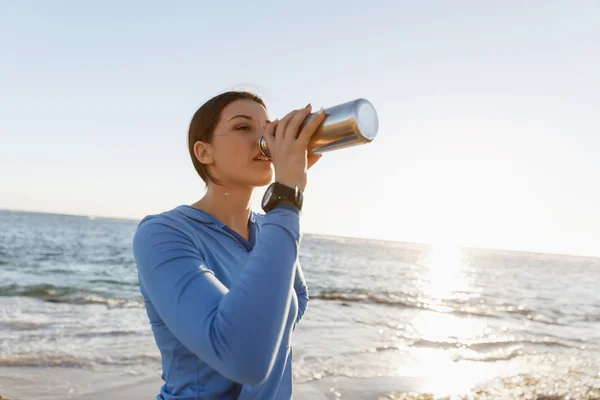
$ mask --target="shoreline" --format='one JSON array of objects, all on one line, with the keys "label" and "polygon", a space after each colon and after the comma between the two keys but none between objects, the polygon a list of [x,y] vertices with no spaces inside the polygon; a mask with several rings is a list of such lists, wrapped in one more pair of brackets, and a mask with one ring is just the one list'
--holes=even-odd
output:
[{"label": "shoreline", "polygon": [[[369,378],[338,376],[329,376],[306,382],[294,382],[293,393],[294,400],[407,400],[449,398],[448,396],[465,396],[470,399],[501,400],[510,398],[537,399],[562,398],[568,396],[574,400],[591,400],[600,399],[600,375],[583,377],[575,374],[566,380],[539,372],[527,373],[516,372],[508,375],[500,374],[479,380],[468,388],[464,386],[452,390],[446,385],[455,383],[455,379],[448,380],[445,374],[437,377],[382,376]],[[155,399],[163,383],[159,373],[136,373],[126,370],[98,371],[56,366],[0,366],[0,400],[60,400],[64,399],[87,400],[126,399],[134,400]]]},{"label": "shoreline", "polygon": [[[42,400],[70,399],[85,400],[118,399],[154,399],[158,393],[162,382],[160,376],[140,375],[117,371],[111,372],[84,370],[69,367],[0,366],[0,400],[27,400],[31,399]],[[391,392],[410,391],[417,391],[420,386],[425,383],[422,379],[402,377],[354,378],[338,376],[331,376],[303,383],[294,383],[294,400],[328,400],[333,399],[372,400]]]}]

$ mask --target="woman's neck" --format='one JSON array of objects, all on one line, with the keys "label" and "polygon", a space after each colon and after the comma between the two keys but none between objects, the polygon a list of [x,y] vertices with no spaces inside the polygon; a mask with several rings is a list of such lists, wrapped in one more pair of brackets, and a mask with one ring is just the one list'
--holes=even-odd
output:
[{"label": "woman's neck", "polygon": [[212,215],[246,239],[249,239],[249,230],[248,223],[251,210],[251,206],[252,188],[244,187],[233,187],[221,186],[210,184],[206,194],[198,201],[191,206],[195,207]]}]

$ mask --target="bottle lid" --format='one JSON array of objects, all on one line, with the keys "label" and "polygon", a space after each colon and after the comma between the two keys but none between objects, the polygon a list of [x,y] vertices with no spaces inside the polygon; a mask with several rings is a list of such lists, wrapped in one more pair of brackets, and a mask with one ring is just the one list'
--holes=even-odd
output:
[{"label": "bottle lid", "polygon": [[355,107],[356,122],[361,135],[370,142],[376,137],[378,130],[378,117],[374,107],[367,99],[356,99],[354,107]]}]

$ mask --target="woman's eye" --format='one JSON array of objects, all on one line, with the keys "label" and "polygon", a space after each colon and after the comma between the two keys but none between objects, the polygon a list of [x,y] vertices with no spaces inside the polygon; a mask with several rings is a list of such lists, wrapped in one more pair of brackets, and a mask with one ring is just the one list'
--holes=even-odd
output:
[{"label": "woman's eye", "polygon": [[236,130],[240,130],[247,131],[251,130],[251,127],[248,125],[243,125],[236,127]]}]

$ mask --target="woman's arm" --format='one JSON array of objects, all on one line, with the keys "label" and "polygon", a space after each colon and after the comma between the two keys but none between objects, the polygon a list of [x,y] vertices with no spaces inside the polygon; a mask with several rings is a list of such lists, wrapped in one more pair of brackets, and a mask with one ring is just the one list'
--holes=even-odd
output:
[{"label": "woman's arm", "polygon": [[294,282],[294,289],[297,295],[298,301],[298,312],[296,321],[294,327],[299,323],[305,313],[308,306],[309,298],[307,285],[305,280],[301,266],[298,260],[296,267],[296,274]]},{"label": "woman's arm", "polygon": [[[302,318],[308,306],[309,298],[307,285],[304,276],[299,259],[296,265],[296,270],[294,282],[294,290],[297,296],[298,302],[298,312],[296,321],[293,328],[295,329],[297,325]],[[286,208],[294,211],[298,209],[293,205],[284,202],[276,206],[280,208]]]},{"label": "woman's arm", "polygon": [[251,384],[258,384],[268,377],[280,345],[291,301],[291,290],[296,274],[296,265],[300,241],[299,212],[278,207],[267,213],[254,247],[237,283],[228,290],[217,278],[201,258],[197,248],[189,237],[170,225],[168,221],[159,217],[140,224],[133,240],[134,253],[138,268],[140,281],[144,286],[145,291],[160,316],[174,335],[191,351],[217,371],[235,382]]}]

